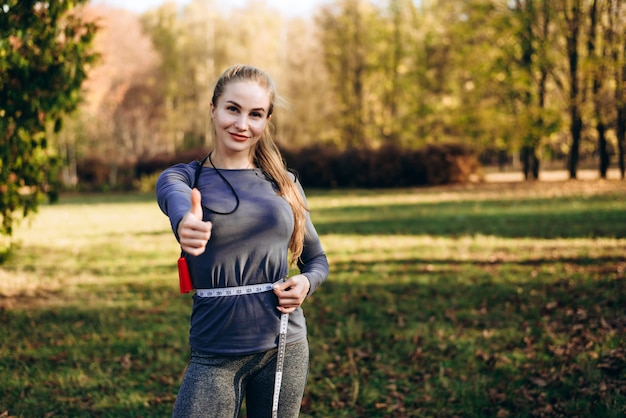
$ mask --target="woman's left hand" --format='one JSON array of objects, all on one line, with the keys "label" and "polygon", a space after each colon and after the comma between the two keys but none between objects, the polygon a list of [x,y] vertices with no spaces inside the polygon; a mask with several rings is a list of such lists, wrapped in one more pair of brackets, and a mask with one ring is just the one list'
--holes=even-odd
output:
[{"label": "woman's left hand", "polygon": [[291,313],[304,302],[310,288],[310,283],[307,277],[301,274],[299,274],[289,278],[285,282],[274,284],[274,292],[278,299],[279,306],[276,308],[283,313]]}]

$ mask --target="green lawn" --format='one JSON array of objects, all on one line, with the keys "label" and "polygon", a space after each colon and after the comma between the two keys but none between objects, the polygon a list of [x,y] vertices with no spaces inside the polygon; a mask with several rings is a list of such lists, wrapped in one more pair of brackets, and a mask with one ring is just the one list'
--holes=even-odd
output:
[{"label": "green lawn", "polygon": [[[311,372],[302,410],[303,417],[623,417],[626,413],[626,181],[570,181],[566,182],[492,184],[396,190],[309,191],[309,204],[331,264],[331,278],[305,303],[311,347]],[[32,222],[25,222],[15,231],[16,249],[0,270],[0,417],[169,417],[188,354],[187,338],[190,295],[178,295],[175,265],[179,249],[152,196],[102,196],[64,196],[59,204],[42,207]]]}]

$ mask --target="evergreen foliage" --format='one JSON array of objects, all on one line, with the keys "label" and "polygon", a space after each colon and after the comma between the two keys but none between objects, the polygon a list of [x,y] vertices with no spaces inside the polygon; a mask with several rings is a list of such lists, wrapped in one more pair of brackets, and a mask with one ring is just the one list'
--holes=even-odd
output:
[{"label": "evergreen foliage", "polygon": [[75,9],[86,0],[69,1],[53,0],[44,2],[29,0],[7,0],[0,2],[0,215],[2,219],[0,226],[0,234],[10,236],[19,211],[25,216],[35,211],[42,197],[47,194],[54,201],[57,192],[59,159],[53,150],[48,148],[48,135],[51,130],[57,131],[61,129],[64,116],[77,107],[80,99],[80,88],[87,75],[87,68],[97,57],[89,48],[97,27],[92,23],[85,23]]}]

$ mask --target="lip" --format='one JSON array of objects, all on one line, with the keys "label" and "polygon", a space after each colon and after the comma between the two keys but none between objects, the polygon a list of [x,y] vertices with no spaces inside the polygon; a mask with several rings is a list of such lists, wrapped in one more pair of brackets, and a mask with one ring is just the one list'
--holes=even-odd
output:
[{"label": "lip", "polygon": [[229,134],[234,140],[239,141],[244,141],[248,139],[249,138],[245,135],[243,135],[235,133],[229,132]]}]

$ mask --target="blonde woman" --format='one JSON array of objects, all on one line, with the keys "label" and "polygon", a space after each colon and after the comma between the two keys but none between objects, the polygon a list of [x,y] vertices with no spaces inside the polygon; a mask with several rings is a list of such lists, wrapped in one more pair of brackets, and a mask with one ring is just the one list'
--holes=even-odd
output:
[{"label": "blonde woman", "polygon": [[[157,184],[157,198],[160,208],[169,218],[175,235],[181,246],[195,292],[193,299],[190,333],[191,358],[179,391],[173,413],[174,417],[237,417],[245,397],[248,417],[277,416],[273,405],[279,398],[278,417],[298,417],[308,372],[309,354],[305,320],[301,305],[328,277],[328,262],[317,233],[310,219],[303,190],[295,176],[288,171],[270,134],[270,122],[277,96],[273,81],[265,72],[252,66],[236,65],[227,69],[216,82],[210,110],[215,144],[204,160],[170,167],[161,174]],[[279,397],[274,396],[280,321],[289,315]],[[290,263],[299,267],[299,274],[288,277]]]}]

